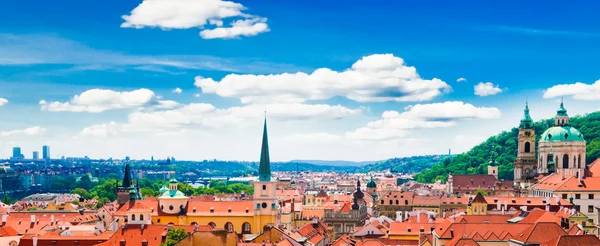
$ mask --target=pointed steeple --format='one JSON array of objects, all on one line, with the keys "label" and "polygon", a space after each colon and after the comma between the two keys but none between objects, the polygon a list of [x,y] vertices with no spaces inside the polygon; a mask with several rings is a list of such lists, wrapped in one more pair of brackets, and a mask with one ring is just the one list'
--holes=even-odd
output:
[{"label": "pointed steeple", "polygon": [[122,183],[122,187],[131,187],[132,185],[132,181],[130,169],[130,165],[128,164],[126,164],[124,173],[124,177]]},{"label": "pointed steeple", "polygon": [[268,143],[267,124],[266,117],[265,115],[263,134],[261,152],[260,162],[259,169],[259,181],[271,181],[270,156],[269,158],[269,154]]},{"label": "pointed steeple", "polygon": [[529,112],[528,103],[526,100],[526,106],[524,110],[524,114],[522,120],[521,118],[520,128],[523,129],[531,129],[533,126],[533,122]]},{"label": "pointed steeple", "polygon": [[494,147],[493,144],[490,148],[490,157],[489,166],[497,166],[497,164],[495,158],[495,154]]}]

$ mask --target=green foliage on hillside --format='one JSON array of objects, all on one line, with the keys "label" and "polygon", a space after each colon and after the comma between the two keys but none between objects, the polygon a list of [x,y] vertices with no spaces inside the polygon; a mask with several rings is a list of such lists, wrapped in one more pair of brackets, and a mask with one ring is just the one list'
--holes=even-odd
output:
[{"label": "green foliage on hillside", "polygon": [[444,155],[430,155],[426,156],[418,156],[398,158],[393,158],[386,160],[376,162],[376,163],[365,166],[364,171],[366,172],[375,171],[379,171],[387,169],[391,169],[392,172],[411,173],[417,173],[432,167],[434,164],[438,163],[446,157],[448,157]]},{"label": "green foliage on hillside", "polygon": [[[449,173],[456,174],[483,174],[487,173],[487,166],[490,159],[490,151],[493,146],[497,156],[496,160],[499,165],[499,178],[505,180],[513,180],[513,163],[516,157],[517,151],[517,142],[518,128],[516,127],[509,131],[505,131],[489,138],[484,142],[474,147],[465,153],[454,156],[449,160],[445,160],[422,172],[415,176],[416,181],[420,182],[429,183],[439,180],[446,181]],[[572,117],[570,120],[571,125],[579,130],[584,136],[587,143],[587,152],[586,159],[588,164],[600,157],[600,112],[596,112],[585,115]],[[534,123],[534,128],[538,141],[542,132],[553,125],[553,119],[546,119]]]}]

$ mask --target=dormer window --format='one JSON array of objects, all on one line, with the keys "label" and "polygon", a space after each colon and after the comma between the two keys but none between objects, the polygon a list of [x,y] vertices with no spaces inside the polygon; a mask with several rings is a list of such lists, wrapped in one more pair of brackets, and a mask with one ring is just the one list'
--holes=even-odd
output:
[{"label": "dormer window", "polygon": [[230,208],[228,208],[228,213],[231,213],[232,209]]},{"label": "dormer window", "polygon": [[210,213],[214,213],[214,208],[212,206],[210,209]]}]

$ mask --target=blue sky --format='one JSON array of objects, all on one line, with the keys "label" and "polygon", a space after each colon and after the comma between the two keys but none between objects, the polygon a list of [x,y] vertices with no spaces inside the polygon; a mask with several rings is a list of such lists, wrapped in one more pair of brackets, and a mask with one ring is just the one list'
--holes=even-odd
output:
[{"label": "blue sky", "polygon": [[62,1],[58,4],[46,1],[10,1],[0,7],[0,99],[0,156],[9,157],[12,146],[22,146],[26,155],[46,144],[52,146],[52,156],[125,157],[144,158],[174,156],[180,159],[222,159],[257,160],[263,111],[267,109],[273,160],[314,159],[374,160],[402,156],[464,151],[491,135],[517,125],[525,100],[529,100],[533,118],[551,118],[562,95],[572,116],[600,109],[600,87],[597,58],[600,53],[600,20],[595,16],[596,2],[547,2],[543,5],[504,0],[502,4],[437,1],[287,1],[153,0],[149,1]]}]

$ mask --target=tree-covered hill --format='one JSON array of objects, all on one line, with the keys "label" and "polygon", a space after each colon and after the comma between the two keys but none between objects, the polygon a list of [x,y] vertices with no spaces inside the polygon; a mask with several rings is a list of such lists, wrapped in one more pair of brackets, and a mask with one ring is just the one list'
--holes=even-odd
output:
[{"label": "tree-covered hill", "polygon": [[431,168],[434,164],[438,163],[448,156],[446,155],[427,155],[425,156],[417,156],[397,158],[393,158],[376,162],[376,163],[365,166],[364,169],[365,172],[376,171],[380,171],[388,169],[391,169],[391,172],[410,173],[416,173]]},{"label": "tree-covered hill", "polygon": [[[487,173],[487,165],[490,159],[490,151],[493,146],[497,156],[496,160],[499,165],[499,178],[506,180],[513,180],[513,163],[516,157],[517,151],[517,142],[518,128],[516,127],[509,131],[505,131],[489,138],[484,142],[474,147],[465,153],[454,156],[450,159],[446,159],[415,176],[415,179],[419,182],[430,183],[439,180],[445,181],[448,177],[448,173],[459,174],[483,174]],[[595,112],[586,115],[571,117],[570,122],[572,126],[580,130],[587,142],[587,152],[586,159],[588,164],[600,157],[600,112]],[[547,128],[551,127],[553,123],[553,119],[546,119],[534,123],[534,128],[538,141],[540,136]]]}]

